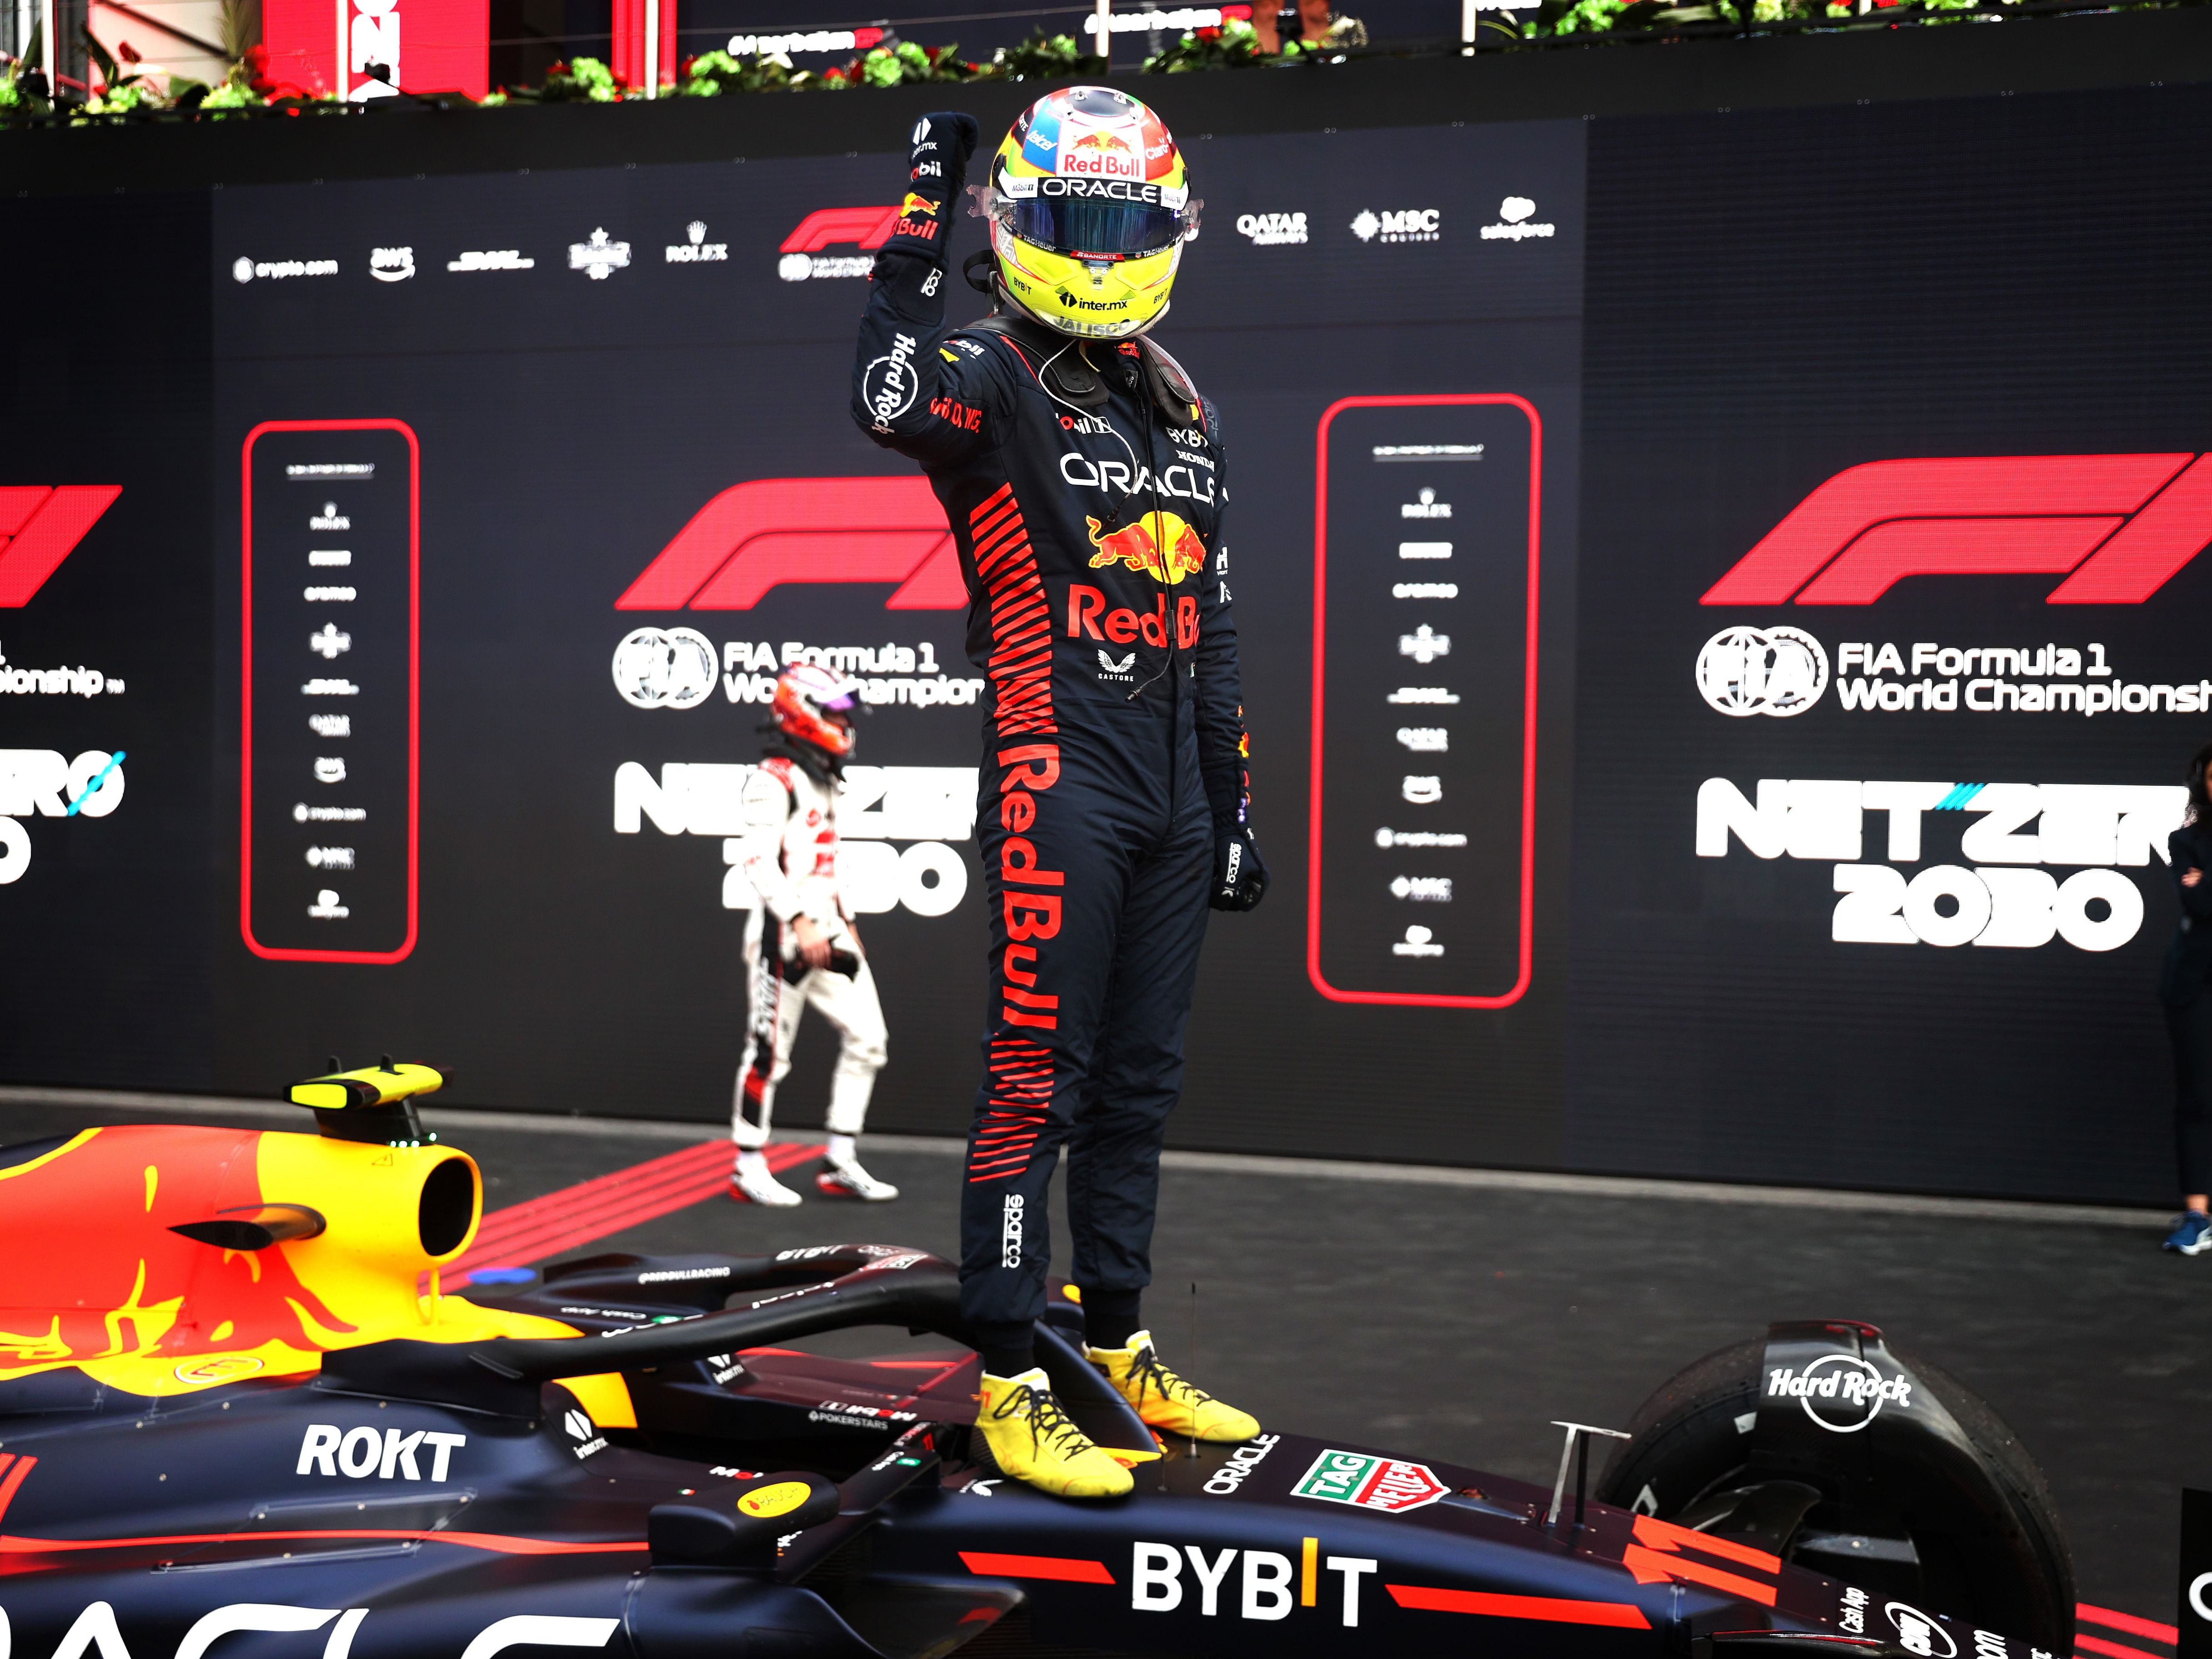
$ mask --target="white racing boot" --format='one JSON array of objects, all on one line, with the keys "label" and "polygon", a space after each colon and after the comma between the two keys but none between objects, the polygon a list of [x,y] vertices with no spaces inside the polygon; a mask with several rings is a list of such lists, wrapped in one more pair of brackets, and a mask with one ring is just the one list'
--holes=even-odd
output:
[{"label": "white racing boot", "polygon": [[828,1159],[815,1178],[817,1189],[826,1196],[853,1198],[869,1202],[885,1202],[899,1197],[899,1188],[871,1175],[854,1157]]},{"label": "white racing boot", "polygon": [[792,1207],[803,1203],[801,1194],[780,1182],[768,1167],[763,1155],[757,1151],[743,1151],[738,1155],[730,1179],[730,1196],[733,1200],[775,1207]]}]

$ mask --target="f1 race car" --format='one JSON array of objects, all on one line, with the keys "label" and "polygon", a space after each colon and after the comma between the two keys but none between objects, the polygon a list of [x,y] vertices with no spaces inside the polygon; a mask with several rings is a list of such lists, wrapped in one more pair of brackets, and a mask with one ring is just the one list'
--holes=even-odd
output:
[{"label": "f1 race car", "polygon": [[[319,1135],[173,1126],[112,1127],[0,1149],[0,1659],[545,1659],[556,1649],[638,1659],[933,1659],[944,1655],[1538,1654],[1582,1659],[1753,1659],[1784,1650],[1875,1659],[2045,1659],[2069,1653],[2073,1600],[2066,1547],[2035,1466],[1973,1395],[1859,1324],[1794,1324],[1692,1365],[1640,1410],[1594,1492],[1584,1490],[1589,1437],[1572,1438],[1553,1488],[1288,1431],[1234,1446],[1161,1443],[1083,1361],[1064,1288],[1037,1332],[1039,1357],[1071,1414],[1133,1468],[1135,1492],[1115,1502],[1062,1502],[1000,1476],[970,1425],[980,1363],[964,1340],[953,1268],[929,1252],[871,1243],[790,1250],[769,1257],[598,1255],[448,1293],[440,1277],[476,1233],[483,1187],[474,1160],[422,1132],[414,1099],[442,1080],[434,1068],[386,1066],[294,1085]],[[941,1342],[855,1360],[807,1352],[808,1337],[883,1326]]]}]

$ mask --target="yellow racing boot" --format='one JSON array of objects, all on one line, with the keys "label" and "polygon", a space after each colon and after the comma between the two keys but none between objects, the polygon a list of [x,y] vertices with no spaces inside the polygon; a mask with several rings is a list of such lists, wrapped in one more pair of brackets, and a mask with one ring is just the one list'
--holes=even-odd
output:
[{"label": "yellow racing boot", "polygon": [[1156,1353],[1149,1332],[1139,1331],[1120,1349],[1100,1349],[1085,1346],[1085,1356],[1148,1425],[1167,1437],[1225,1443],[1248,1441],[1261,1432],[1256,1419],[1204,1393],[1162,1364]]},{"label": "yellow racing boot", "polygon": [[1054,1495],[1081,1498],[1114,1498],[1128,1493],[1134,1484],[1129,1471],[1095,1444],[1063,1412],[1042,1368],[1034,1368],[1012,1378],[983,1374],[976,1425],[999,1468],[1006,1474]]}]

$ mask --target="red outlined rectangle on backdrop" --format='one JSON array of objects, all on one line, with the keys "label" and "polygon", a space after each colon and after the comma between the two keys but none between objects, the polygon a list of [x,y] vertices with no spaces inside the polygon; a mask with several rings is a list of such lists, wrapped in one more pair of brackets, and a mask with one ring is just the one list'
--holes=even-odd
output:
[{"label": "red outlined rectangle on backdrop", "polygon": [[[1419,1006],[1494,1009],[1514,1005],[1527,993],[1532,978],[1540,538],[1541,421],[1534,405],[1516,394],[1496,393],[1352,397],[1337,400],[1324,411],[1317,430],[1312,716],[1307,967],[1310,981],[1322,997],[1339,1002]],[[1328,982],[1321,966],[1328,634],[1327,624],[1328,440],[1330,427],[1340,413],[1352,409],[1504,404],[1519,410],[1529,422],[1530,434],[1518,910],[1517,974],[1511,986],[1497,996],[1344,989]]]},{"label": "red outlined rectangle on backdrop", "polygon": [[[407,423],[393,419],[264,422],[248,431],[241,450],[241,787],[240,926],[244,944],[257,956],[269,960],[391,964],[410,955],[417,939],[419,809],[420,456],[418,437]],[[253,825],[253,670],[255,645],[253,605],[253,449],[259,438],[274,432],[392,431],[403,436],[409,452],[409,536],[406,928],[402,943],[389,952],[278,947],[264,945],[254,936],[252,912]]]}]

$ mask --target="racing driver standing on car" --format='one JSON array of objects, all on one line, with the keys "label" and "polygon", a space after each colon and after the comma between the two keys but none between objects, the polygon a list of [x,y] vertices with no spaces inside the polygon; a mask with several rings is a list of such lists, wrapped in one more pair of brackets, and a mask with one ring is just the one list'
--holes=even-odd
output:
[{"label": "racing driver standing on car", "polygon": [[1156,114],[1118,90],[1081,86],[1045,95],[1014,123],[973,197],[989,231],[993,315],[964,329],[945,329],[946,244],[978,129],[965,113],[929,114],[915,126],[903,209],[877,259],[855,361],[853,413],[875,441],[921,463],[953,527],[969,593],[969,653],[992,687],[979,784],[979,840],[992,930],[988,1027],[962,1194],[962,1305],[985,1358],[979,1428],[1004,1472],[1062,1496],[1109,1498],[1132,1489],[1131,1474],[1066,1419],[1031,1350],[1046,1296],[1048,1182],[1066,1143],[1070,1228],[1089,1358],[1147,1423],[1164,1433],[1224,1442],[1250,1438],[1259,1425],[1166,1369],[1140,1322],[1166,1119],[1179,1097],[1185,1035],[1207,908],[1249,910],[1267,883],[1247,820],[1245,739],[1221,522],[1224,463],[1215,410],[1146,331],[1164,313],[1183,244],[1198,225],[1182,155]]}]

